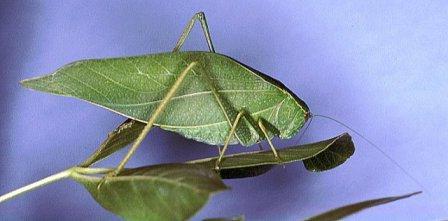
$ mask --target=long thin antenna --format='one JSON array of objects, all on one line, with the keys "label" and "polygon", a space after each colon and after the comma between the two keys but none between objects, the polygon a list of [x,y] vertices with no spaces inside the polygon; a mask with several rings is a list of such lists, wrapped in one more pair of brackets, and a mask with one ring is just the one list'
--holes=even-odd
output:
[{"label": "long thin antenna", "polygon": [[342,122],[331,117],[323,115],[315,114],[311,114],[311,118],[315,117],[319,117],[331,120],[339,124],[348,129],[357,135],[372,146],[384,156],[388,159],[398,168],[412,180],[421,188],[425,190],[425,192],[427,192],[423,185],[414,177],[406,170],[396,161],[377,145],[368,139],[359,132]]},{"label": "long thin antenna", "polygon": [[312,114],[311,117],[304,129],[302,131],[298,138],[297,142],[300,143],[300,142],[304,135],[307,131],[313,120]]}]

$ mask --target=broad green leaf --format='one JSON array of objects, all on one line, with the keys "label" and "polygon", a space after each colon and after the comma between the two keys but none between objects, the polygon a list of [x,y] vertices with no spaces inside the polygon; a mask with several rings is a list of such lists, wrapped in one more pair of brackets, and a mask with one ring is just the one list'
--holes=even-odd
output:
[{"label": "broad green leaf", "polygon": [[[290,163],[298,161],[303,161],[307,169],[314,172],[327,170],[335,167],[345,162],[354,152],[354,145],[349,134],[345,133],[336,137],[326,140],[314,143],[280,149],[277,151],[281,159],[281,162],[277,161],[270,150],[249,152],[230,155],[225,156],[221,162],[220,167],[220,175],[224,178],[239,178],[259,175],[269,170],[272,166],[282,164]],[[198,164],[210,168],[214,168],[217,157],[216,157],[190,161],[188,163]],[[338,155],[338,157],[330,157],[333,155]]]},{"label": "broad green leaf", "polygon": [[88,159],[83,162],[80,166],[87,167],[105,158],[124,147],[131,143],[135,141],[143,129],[146,124],[130,119],[128,119],[113,131],[109,133],[106,139],[100,146]]},{"label": "broad green leaf", "polygon": [[101,177],[83,175],[78,173],[74,173],[73,178],[84,185],[98,203],[106,209],[122,217],[126,220],[153,220],[157,221],[174,220],[185,220],[193,216],[208,200],[210,195],[216,192],[228,189],[222,182],[215,172],[211,170],[198,165],[184,164],[166,164],[132,169],[127,169],[115,177],[107,178],[99,189],[98,185],[101,181]]},{"label": "broad green leaf", "polygon": [[[198,62],[186,78],[176,94],[156,122],[161,128],[179,133],[186,137],[211,144],[223,144],[230,128],[227,117],[233,122],[238,111],[243,110],[250,114],[253,119],[245,119],[238,128],[237,133],[237,139],[233,139],[232,144],[238,141],[247,146],[255,143],[260,139],[259,134],[251,125],[260,118],[264,119],[269,125],[278,130],[279,138],[289,138],[295,135],[304,124],[309,115],[309,111],[305,103],[292,93],[279,82],[252,69],[226,56],[214,53],[204,52],[179,52],[120,58],[86,60],[75,62],[67,65],[46,76],[25,80],[21,82],[23,86],[37,90],[65,96],[78,98],[103,107],[135,120],[146,122],[178,76],[191,62]],[[210,84],[216,89],[222,99],[224,107],[219,106]],[[226,111],[228,116],[223,113],[223,107]],[[205,75],[210,81],[204,80]]]},{"label": "broad green leaf", "polygon": [[375,207],[380,205],[407,198],[422,193],[420,192],[414,192],[406,195],[396,196],[381,198],[360,202],[341,207],[307,219],[307,221],[330,221],[339,220],[343,218],[354,214],[368,208]]}]

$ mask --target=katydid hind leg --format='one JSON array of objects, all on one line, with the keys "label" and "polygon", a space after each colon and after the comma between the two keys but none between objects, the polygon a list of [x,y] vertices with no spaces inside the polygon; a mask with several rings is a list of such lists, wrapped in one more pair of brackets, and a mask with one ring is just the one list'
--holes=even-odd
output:
[{"label": "katydid hind leg", "polygon": [[[181,48],[185,40],[188,36],[196,20],[199,20],[205,36],[210,52],[214,52],[214,47],[212,42],[211,39],[205,15],[203,12],[200,12],[195,14],[191,20],[190,20],[177,43],[175,48],[174,48],[173,52],[179,51]],[[131,119],[127,119],[124,123],[128,121],[129,120],[134,121],[136,120]],[[218,147],[219,154],[221,152],[220,147]]]},{"label": "katydid hind leg", "polygon": [[194,26],[196,20],[198,20],[200,23],[210,52],[215,52],[213,44],[211,38],[208,26],[205,15],[203,12],[198,12],[192,17],[185,28],[176,44],[175,49],[174,47],[173,52],[176,52],[180,50],[189,34]]},{"label": "katydid hind leg", "polygon": [[[222,112],[229,126],[232,127],[233,123],[238,115],[238,111],[225,96],[219,92],[216,80],[212,79],[209,70],[210,70],[207,66],[208,63],[206,59],[199,67],[201,70],[201,77],[203,81],[212,93],[214,99],[218,105]],[[240,143],[244,145],[248,144],[254,144],[249,142],[252,138],[251,134],[250,129],[247,124],[239,124],[237,128],[235,133],[237,138]]]},{"label": "katydid hind leg", "polygon": [[[197,62],[191,62],[180,74],[172,86],[164,97],[159,104],[150,117],[146,125],[141,132],[131,147],[126,155],[114,171],[105,176],[115,176],[123,170],[126,164],[135,152],[142,142],[153,126],[155,122],[160,115],[162,113],[169,102],[175,94],[177,90],[180,86],[187,75],[193,67],[197,65]],[[104,177],[103,180],[98,187],[99,188],[101,184],[105,181]]]}]

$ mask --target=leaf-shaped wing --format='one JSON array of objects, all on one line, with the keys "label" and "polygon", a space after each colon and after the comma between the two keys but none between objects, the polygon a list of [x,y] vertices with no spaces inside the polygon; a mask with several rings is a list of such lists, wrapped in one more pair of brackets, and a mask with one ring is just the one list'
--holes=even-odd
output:
[{"label": "leaf-shaped wing", "polygon": [[[243,110],[250,114],[254,119],[263,118],[276,127],[280,132],[279,137],[286,138],[293,136],[304,124],[307,114],[307,108],[283,87],[270,82],[246,67],[228,57],[214,53],[202,52],[178,52],[129,57],[85,60],[76,62],[66,65],[49,75],[25,80],[21,82],[24,87],[55,94],[78,98],[108,109],[127,117],[145,123],[169,90],[180,73],[192,62],[198,62],[197,66],[193,67],[180,86],[177,91],[154,124],[164,129],[179,133],[186,137],[210,144],[223,144],[230,128],[229,121],[233,122],[238,112]],[[239,125],[236,133],[238,139],[232,139],[232,143],[239,142],[246,146],[256,143],[260,137],[247,120],[243,120]],[[218,92],[219,96],[216,96],[210,85]],[[221,97],[221,104],[216,98]],[[210,81],[204,80],[205,75]]]}]

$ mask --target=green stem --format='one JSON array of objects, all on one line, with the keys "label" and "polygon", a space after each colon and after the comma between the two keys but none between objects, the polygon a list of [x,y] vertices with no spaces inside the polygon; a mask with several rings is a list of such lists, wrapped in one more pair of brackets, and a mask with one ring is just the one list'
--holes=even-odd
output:
[{"label": "green stem", "polygon": [[74,167],[73,170],[74,173],[71,175],[76,174],[90,175],[99,174],[105,174],[111,172],[115,170],[115,168],[92,168],[78,167]]},{"label": "green stem", "polygon": [[22,194],[35,189],[52,183],[65,178],[69,177],[73,170],[73,168],[71,168],[55,174],[28,185],[20,188],[8,193],[1,196],[0,197],[0,203],[11,199]]},{"label": "green stem", "polygon": [[0,197],[0,203],[4,202],[13,198],[20,195],[35,189],[55,182],[59,180],[74,176],[83,174],[86,175],[103,174],[115,170],[112,168],[87,168],[77,167],[73,167],[58,173],[52,175],[38,181],[25,186],[10,192],[1,196]]}]

